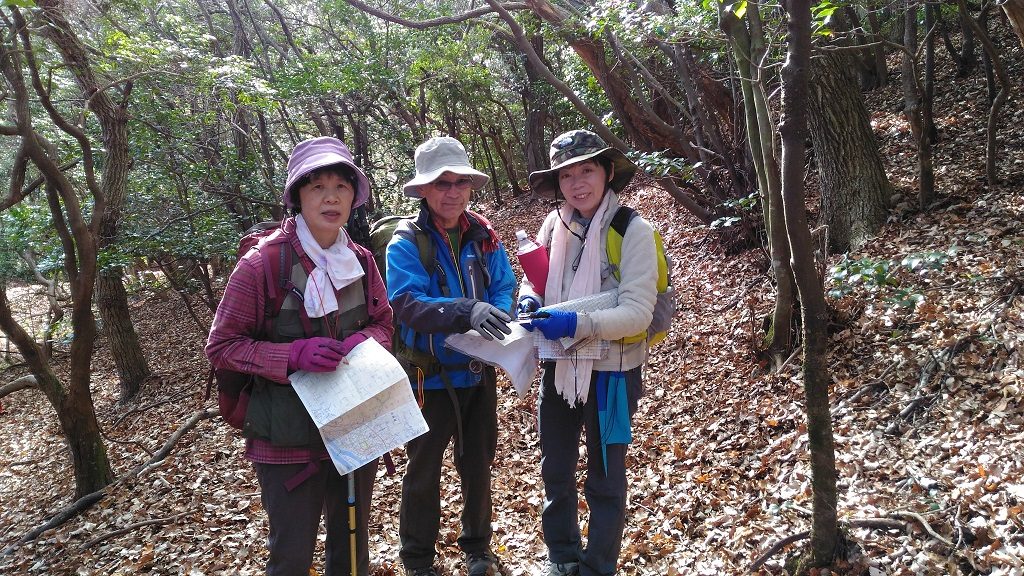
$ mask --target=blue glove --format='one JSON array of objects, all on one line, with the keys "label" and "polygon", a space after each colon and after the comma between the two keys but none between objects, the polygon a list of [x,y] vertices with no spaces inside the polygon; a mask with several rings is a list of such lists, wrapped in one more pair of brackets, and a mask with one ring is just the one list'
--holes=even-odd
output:
[{"label": "blue glove", "polygon": [[519,298],[516,311],[518,316],[525,315],[535,312],[540,308],[540,302],[536,297],[529,295],[524,295]]},{"label": "blue glove", "polygon": [[555,340],[565,337],[571,337],[575,335],[577,323],[577,316],[576,312],[572,312],[556,310],[549,310],[538,313],[545,315],[532,320],[531,325],[540,330],[546,339]]}]

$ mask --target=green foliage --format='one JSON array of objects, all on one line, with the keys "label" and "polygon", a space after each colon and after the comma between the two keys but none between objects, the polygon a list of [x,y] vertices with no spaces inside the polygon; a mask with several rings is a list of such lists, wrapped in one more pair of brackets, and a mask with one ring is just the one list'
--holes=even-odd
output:
[{"label": "green foliage", "polygon": [[747,4],[746,0],[741,0],[728,5],[724,8],[728,11],[733,13],[736,17],[741,19],[745,17],[747,8]]},{"label": "green foliage", "polygon": [[14,233],[15,228],[11,224],[6,212],[0,214],[0,286],[2,286],[5,280],[9,279],[22,277],[25,273],[24,267],[21,261],[17,256],[17,239]]},{"label": "green foliage", "polygon": [[[598,0],[586,15],[581,15],[581,26],[591,37],[600,38],[610,29],[637,54],[643,54],[651,51],[650,38],[669,41],[690,41],[716,33],[717,9],[714,0],[704,0],[701,4],[675,3],[674,10],[656,14],[649,6],[634,0]],[[747,7],[747,0],[740,0],[726,7],[742,19]]]},{"label": "green foliage", "polygon": [[730,215],[717,218],[711,222],[709,228],[714,229],[727,228],[739,224],[743,219],[739,216],[732,216]]},{"label": "green foliage", "polygon": [[725,207],[745,211],[751,211],[755,209],[759,203],[760,197],[759,193],[755,191],[745,197],[727,200],[721,204]]},{"label": "green foliage", "polygon": [[53,230],[52,221],[48,208],[25,200],[0,214],[0,278],[32,280],[32,272],[18,255],[27,252],[31,253],[36,260],[38,271],[45,276],[51,277],[63,268],[63,252]]},{"label": "green foliage", "polygon": [[894,262],[889,260],[875,260],[868,257],[857,259],[851,259],[845,258],[838,264],[830,269],[829,277],[836,286],[828,294],[834,297],[840,297],[853,291],[855,287],[862,286],[871,291],[875,291],[884,286],[896,285],[896,281],[891,274]]},{"label": "green foliage", "polygon": [[745,197],[727,200],[720,205],[727,210],[728,214],[712,221],[709,228],[716,229],[730,227],[740,223],[744,217],[753,216],[759,206],[760,197],[756,191]]},{"label": "green foliage", "polygon": [[954,246],[944,252],[929,252],[912,254],[905,257],[898,262],[894,260],[877,260],[867,257],[856,259],[845,258],[838,264],[830,269],[828,277],[833,286],[828,293],[829,297],[838,298],[851,293],[857,288],[866,289],[869,293],[881,295],[885,301],[895,306],[912,309],[922,302],[925,298],[920,288],[913,285],[913,278],[907,276],[908,273],[924,276],[933,271],[941,270],[950,257],[956,254],[957,248]]},{"label": "green foliage", "polygon": [[676,176],[688,180],[692,177],[693,170],[700,164],[694,165],[687,164],[685,159],[667,156],[667,151],[643,152],[634,151],[629,153],[629,157],[642,169],[648,174],[655,178],[670,176]]},{"label": "green foliage", "polygon": [[831,0],[823,0],[812,7],[812,35],[823,36],[832,36],[831,26],[835,12],[843,6]]},{"label": "green foliage", "polygon": [[[412,150],[423,138],[443,133],[460,137],[478,164],[485,162],[485,140],[499,172],[497,187],[508,189],[507,177],[522,181],[525,173],[504,175],[501,155],[513,167],[525,167],[524,93],[531,93],[548,116],[543,130],[549,134],[586,125],[584,117],[548,83],[527,78],[520,53],[490,27],[504,25],[492,16],[420,31],[384,22],[338,0],[316,3],[294,0],[265,3],[234,5],[240,19],[233,19],[227,6],[198,4],[189,0],[126,0],[74,13],[76,32],[88,45],[91,63],[105,83],[107,94],[124,104],[129,115],[132,165],[117,241],[99,254],[100,267],[137,265],[141,258],[185,258],[203,260],[218,254],[232,254],[241,230],[248,222],[268,219],[281,194],[288,152],[297,140],[322,133],[337,133],[353,147],[360,140],[359,160],[372,180],[380,211],[409,212],[417,203],[401,195],[401,184],[413,173]],[[565,39],[574,34],[600,36],[612,30],[627,49],[643,61],[666,60],[651,40],[717,43],[716,11],[678,3],[674,11],[655,15],[634,0],[599,0],[589,5],[558,5],[571,16],[564,29],[554,29],[526,10],[513,14],[532,34],[544,34],[544,58],[554,71],[613,131],[622,128],[602,86]],[[36,47],[44,78],[59,109],[69,118],[78,118],[93,143],[98,175],[105,159],[97,124],[84,109],[80,89],[48,43],[41,38]],[[447,16],[466,10],[466,2],[441,0],[429,3],[392,3],[384,8],[412,21]],[[47,210],[31,207],[43,223],[29,235],[43,265],[54,269],[63,262],[59,244],[48,230]],[[638,155],[635,159],[653,177],[692,178],[694,167],[660,153]],[[62,163],[81,159],[77,144],[38,115],[38,129],[59,147]],[[67,172],[87,199],[81,161]],[[14,274],[19,261],[0,262],[0,274]],[[748,5],[742,0],[729,8],[741,16]]]}]

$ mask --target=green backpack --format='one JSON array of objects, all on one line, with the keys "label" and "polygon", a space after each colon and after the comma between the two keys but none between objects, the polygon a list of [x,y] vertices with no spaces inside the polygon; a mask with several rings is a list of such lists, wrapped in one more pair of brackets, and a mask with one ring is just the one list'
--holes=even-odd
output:
[{"label": "green backpack", "polygon": [[[386,267],[386,249],[396,230],[401,234],[411,231],[417,246],[421,262],[426,270],[431,270],[434,256],[432,242],[429,236],[415,224],[415,215],[390,215],[378,219],[370,225],[370,248],[382,279],[387,286]],[[404,221],[408,222],[399,229],[399,225]]]}]

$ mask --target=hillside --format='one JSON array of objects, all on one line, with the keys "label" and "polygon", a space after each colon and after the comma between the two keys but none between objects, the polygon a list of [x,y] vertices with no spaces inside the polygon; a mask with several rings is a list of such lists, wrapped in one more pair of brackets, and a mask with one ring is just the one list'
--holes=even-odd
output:
[{"label": "hillside", "polygon": [[[941,138],[936,148],[938,203],[925,213],[913,209],[913,157],[908,126],[899,113],[899,78],[867,97],[890,177],[899,191],[889,222],[879,236],[852,257],[874,273],[828,285],[848,292],[829,301],[837,310],[830,342],[834,428],[840,479],[840,518],[855,525],[848,534],[861,548],[850,560],[850,574],[1024,574],[1024,409],[1022,405],[1024,326],[1022,250],[1024,246],[1024,102],[1019,93],[1024,71],[1018,58],[1009,73],[1019,85],[1004,109],[999,131],[1001,186],[984,185],[984,76],[940,79],[935,110]],[[728,257],[708,230],[654,189],[633,191],[624,199],[660,228],[674,260],[680,310],[671,335],[652,355],[631,449],[629,516],[621,559],[622,574],[741,574],[776,542],[809,528],[809,479],[798,355],[777,372],[768,372],[753,350],[773,297],[765,256],[759,249]],[[260,574],[263,568],[266,524],[252,470],[241,457],[242,440],[218,419],[206,419],[188,432],[167,459],[134,481],[119,486],[90,510],[0,559],[0,572],[7,574]],[[214,405],[204,399],[208,366],[201,352],[205,337],[174,293],[141,293],[132,310],[155,373],[132,406],[115,405],[116,375],[102,339],[94,363],[94,397],[117,475],[145,461],[192,413]],[[1,550],[69,504],[74,485],[55,420],[42,394],[29,389],[4,397],[0,425],[0,543]],[[538,516],[542,500],[532,397],[520,400],[504,381],[500,385],[500,445],[495,477],[495,546],[506,576],[538,574],[545,559]],[[397,476],[379,475],[371,524],[372,560],[377,576],[397,574],[398,502],[403,455],[396,451]],[[460,574],[457,548],[459,496],[450,460],[445,471],[442,574]],[[535,229],[549,208],[524,199],[499,208],[481,207],[508,240],[517,228]],[[773,554],[760,572],[778,575],[786,551]]]}]

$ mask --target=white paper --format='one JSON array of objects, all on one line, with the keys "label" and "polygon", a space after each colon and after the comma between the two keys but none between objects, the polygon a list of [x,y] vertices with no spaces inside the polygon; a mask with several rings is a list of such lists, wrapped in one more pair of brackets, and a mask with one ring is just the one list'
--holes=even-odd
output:
[{"label": "white paper", "polygon": [[405,371],[391,353],[371,338],[357,345],[335,371],[323,373],[297,371],[290,376],[291,383],[319,430],[332,460],[341,475],[347,474],[389,451],[426,432],[428,428],[414,397]]},{"label": "white paper", "polygon": [[[546,339],[539,331],[535,331],[535,342],[538,352],[538,357],[544,360],[573,358],[578,359],[600,359],[606,356],[609,346],[608,341],[595,338],[564,338],[554,341]],[[547,309],[578,312],[588,312],[596,310],[611,308],[617,305],[617,290],[610,290],[555,304],[543,306]]]},{"label": "white paper", "polygon": [[444,342],[446,346],[483,362],[500,368],[505,371],[518,395],[524,398],[537,372],[537,359],[532,334],[520,325],[514,322],[507,324],[512,331],[502,340],[488,340],[473,329],[465,333],[449,335]]}]

